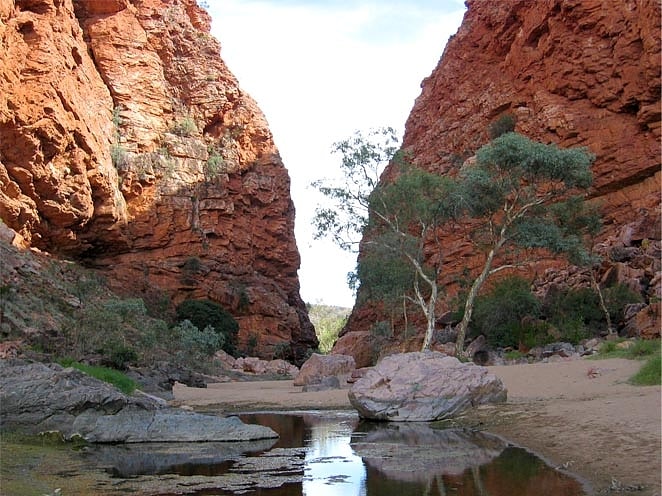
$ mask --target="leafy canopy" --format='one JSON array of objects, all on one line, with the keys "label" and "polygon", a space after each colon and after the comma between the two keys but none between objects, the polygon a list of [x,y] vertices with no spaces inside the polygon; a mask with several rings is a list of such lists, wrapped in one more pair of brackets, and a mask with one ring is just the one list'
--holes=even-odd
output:
[{"label": "leafy canopy", "polygon": [[382,172],[398,150],[398,139],[394,129],[388,127],[369,131],[366,135],[357,130],[352,137],[335,143],[331,151],[341,155],[340,167],[342,178],[319,180],[312,183],[329,201],[330,206],[320,206],[316,210],[313,222],[315,229],[314,239],[319,239],[328,235],[342,249],[355,252],[367,226],[370,209],[370,196],[378,183]]},{"label": "leafy canopy", "polygon": [[584,241],[585,237],[598,232],[600,223],[597,211],[585,204],[582,194],[592,183],[591,164],[595,158],[583,148],[562,149],[553,144],[538,143],[514,132],[507,132],[478,150],[475,163],[460,172],[457,186],[452,195],[452,214],[456,220],[475,219],[470,228],[473,242],[485,255],[484,267],[469,290],[462,321],[458,330],[457,349],[462,354],[467,329],[472,316],[474,302],[481,287],[490,276],[499,271],[517,265],[512,256],[510,261],[499,265],[495,257],[504,248],[530,250],[520,254],[520,263],[538,256],[532,249],[545,249],[556,254],[564,254],[574,264],[587,265],[592,262],[590,250]]}]

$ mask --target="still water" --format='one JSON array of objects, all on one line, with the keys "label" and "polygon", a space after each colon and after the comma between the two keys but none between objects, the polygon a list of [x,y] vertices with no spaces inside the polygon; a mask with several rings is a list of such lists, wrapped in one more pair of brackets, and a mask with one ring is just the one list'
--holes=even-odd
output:
[{"label": "still water", "polygon": [[241,415],[242,421],[269,426],[280,434],[280,439],[251,443],[219,443],[119,446],[100,446],[87,449],[84,455],[91,463],[104,468],[111,481],[104,487],[139,494],[160,494],[294,496],[405,496],[410,495],[455,496],[577,496],[589,494],[580,481],[569,474],[553,468],[531,453],[488,433],[459,429],[436,429],[426,423],[377,423],[361,422],[354,412],[304,412],[272,413],[267,412]]}]

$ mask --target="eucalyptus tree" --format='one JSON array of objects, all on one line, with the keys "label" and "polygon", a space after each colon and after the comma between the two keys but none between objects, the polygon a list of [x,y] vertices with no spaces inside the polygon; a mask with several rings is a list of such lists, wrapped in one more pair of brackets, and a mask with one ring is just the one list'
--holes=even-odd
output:
[{"label": "eucalyptus tree", "polygon": [[[429,349],[434,330],[436,305],[439,295],[438,278],[442,260],[438,227],[443,223],[445,211],[440,205],[440,198],[444,198],[452,181],[408,165],[399,150],[393,129],[383,128],[364,135],[358,132],[352,137],[334,145],[334,150],[342,154],[341,167],[343,178],[332,185],[323,180],[313,183],[330,202],[329,206],[317,208],[314,223],[317,238],[329,236],[343,249],[356,252],[361,241],[361,250],[356,273],[350,276],[350,283],[361,287],[363,293],[387,302],[399,299],[414,302],[421,310],[428,322],[422,349]],[[392,166],[393,178],[388,181],[380,182],[381,173],[389,162]],[[425,252],[430,243],[436,245]]]},{"label": "eucalyptus tree", "polygon": [[591,164],[595,158],[583,148],[562,149],[553,144],[535,142],[519,134],[511,132],[500,136],[477,151],[475,162],[460,171],[454,198],[449,202],[455,210],[455,219],[464,222],[469,226],[471,238],[485,257],[482,270],[471,285],[464,308],[463,318],[459,326],[456,344],[459,355],[463,352],[466,333],[472,314],[475,300],[482,286],[491,275],[517,265],[511,261],[500,263],[497,255],[505,251],[528,250],[519,262],[530,261],[541,248],[556,254],[565,254],[571,263],[585,266],[590,264],[590,252],[583,241],[583,236],[588,232],[596,232],[597,213],[586,208],[584,201],[587,190],[592,184]]}]

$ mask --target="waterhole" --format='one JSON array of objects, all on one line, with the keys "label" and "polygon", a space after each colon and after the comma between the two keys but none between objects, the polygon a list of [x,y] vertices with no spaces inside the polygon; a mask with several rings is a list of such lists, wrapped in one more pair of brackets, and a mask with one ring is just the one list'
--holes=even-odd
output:
[{"label": "waterhole", "polygon": [[286,495],[327,496],[397,496],[418,495],[441,496],[451,495],[530,496],[578,496],[588,494],[586,486],[573,475],[550,466],[532,453],[488,433],[465,429],[437,429],[426,423],[375,423],[360,421],[354,412],[311,412],[265,413],[239,415],[244,422],[269,426],[281,435],[279,439],[245,443],[202,443],[188,444],[101,446],[87,448],[85,455],[89,461],[103,468],[110,478],[105,487],[142,494],[245,495],[276,496]]}]

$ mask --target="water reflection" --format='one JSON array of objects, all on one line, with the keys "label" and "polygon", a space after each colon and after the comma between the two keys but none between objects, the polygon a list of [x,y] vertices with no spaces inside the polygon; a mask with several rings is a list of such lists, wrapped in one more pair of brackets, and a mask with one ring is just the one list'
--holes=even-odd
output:
[{"label": "water reflection", "polygon": [[[354,415],[340,414],[338,418],[317,411],[297,414],[262,414],[258,416],[242,416],[242,420],[249,422],[259,420],[261,424],[269,426],[281,435],[280,443],[289,446],[287,433],[296,432],[297,442],[302,439],[306,450],[302,492],[288,493],[309,496],[401,496],[411,494],[442,496],[449,494],[460,496],[555,496],[561,494],[568,496],[582,496],[588,493],[578,480],[554,469],[525,449],[511,446],[500,438],[483,432],[461,429],[435,429],[424,423],[388,423],[360,422]],[[279,429],[284,424],[288,425],[285,431]]]},{"label": "water reflection", "polygon": [[248,454],[262,453],[270,449],[276,443],[274,439],[247,442],[225,443],[212,442],[206,443],[150,443],[107,445],[98,445],[85,451],[86,456],[98,466],[103,467],[113,478],[128,478],[144,475],[155,475],[174,474],[182,476],[213,476],[225,473],[232,465],[234,461]]},{"label": "water reflection", "polygon": [[511,446],[500,438],[487,433],[459,429],[441,430],[424,423],[364,423],[352,412],[294,412],[290,413],[253,413],[240,416],[244,422],[269,426],[280,434],[280,439],[246,443],[173,443],[91,447],[85,451],[90,464],[107,470],[112,476],[107,483],[98,481],[94,494],[117,494],[116,490],[138,494],[248,495],[273,496],[396,496],[417,495],[440,496],[542,496],[549,495],[582,496],[588,494],[577,480],[548,466],[539,458],[523,449]]},{"label": "water reflection", "polygon": [[366,472],[362,459],[355,454],[350,444],[352,429],[357,421],[337,424],[319,423],[311,427],[311,440],[306,456],[306,461],[303,484],[304,495],[333,496],[339,494],[350,496],[366,496],[365,486]]}]

